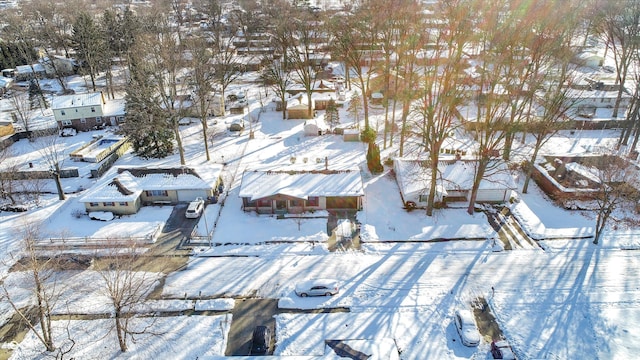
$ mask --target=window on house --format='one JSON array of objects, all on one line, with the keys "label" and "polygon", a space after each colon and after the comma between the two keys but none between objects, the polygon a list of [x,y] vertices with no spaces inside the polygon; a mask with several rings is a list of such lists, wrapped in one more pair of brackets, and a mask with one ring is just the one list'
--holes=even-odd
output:
[{"label": "window on house", "polygon": [[304,203],[304,201],[303,200],[299,200],[295,199],[297,200],[290,200],[290,206],[293,207],[302,207]]},{"label": "window on house", "polygon": [[128,206],[128,202],[119,202],[119,204],[118,202],[119,206]]},{"label": "window on house", "polygon": [[115,203],[113,202],[103,202],[103,205],[106,206],[115,206]]},{"label": "window on house", "polygon": [[62,116],[66,115],[66,114],[65,110],[61,110],[60,112]]},{"label": "window on house", "polygon": [[124,122],[125,119],[124,116],[118,116],[117,119],[119,123],[120,121],[120,123]]},{"label": "window on house", "polygon": [[245,207],[256,207],[257,204],[256,201],[249,200],[251,199],[249,198],[243,198],[243,202]]},{"label": "window on house", "polygon": [[80,122],[84,124],[85,122],[86,124],[86,119],[85,118],[81,118],[80,121]]},{"label": "window on house", "polygon": [[257,201],[258,207],[270,207],[272,204],[271,200],[259,200]]},{"label": "window on house", "polygon": [[307,201],[307,206],[319,206],[319,197],[309,197]]},{"label": "window on house", "polygon": [[96,112],[95,107],[91,107],[91,112],[95,112],[95,110]]},{"label": "window on house", "polygon": [[72,125],[72,121],[70,120],[62,120],[61,122],[63,126],[70,126]]},{"label": "window on house", "polygon": [[419,202],[427,202],[428,200],[428,195],[419,195]]},{"label": "window on house", "polygon": [[166,190],[150,190],[146,191],[147,196],[154,197],[163,196],[167,196],[168,194]]},{"label": "window on house", "polygon": [[78,109],[75,109],[76,114],[78,111]]},{"label": "window on house", "polygon": [[102,123],[102,118],[100,117],[96,117],[95,119],[96,123]]},{"label": "window on house", "polygon": [[95,202],[90,202],[89,205],[91,207],[99,207],[99,203]]}]

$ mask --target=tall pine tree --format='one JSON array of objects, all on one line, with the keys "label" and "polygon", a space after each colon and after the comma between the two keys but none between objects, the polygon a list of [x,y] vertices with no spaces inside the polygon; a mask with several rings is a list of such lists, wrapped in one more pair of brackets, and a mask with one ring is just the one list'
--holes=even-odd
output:
[{"label": "tall pine tree", "polygon": [[125,122],[122,127],[122,131],[129,137],[133,145],[133,149],[136,154],[143,158],[163,158],[173,153],[173,147],[174,133],[171,128],[167,126],[166,117],[162,109],[158,104],[154,102],[153,86],[151,83],[149,75],[142,66],[136,66],[135,62],[131,63],[131,80],[127,87],[125,99],[126,99],[126,117]]}]

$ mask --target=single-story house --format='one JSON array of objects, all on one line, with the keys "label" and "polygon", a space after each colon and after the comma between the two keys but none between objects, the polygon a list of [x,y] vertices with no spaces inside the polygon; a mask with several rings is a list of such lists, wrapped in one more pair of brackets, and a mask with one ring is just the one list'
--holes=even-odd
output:
[{"label": "single-story house", "polygon": [[590,68],[597,69],[604,64],[605,57],[592,52],[585,52],[587,51],[576,54],[572,59],[572,63]]},{"label": "single-story house", "polygon": [[64,76],[71,75],[75,73],[78,66],[75,59],[67,58],[63,56],[59,56],[55,55],[50,60],[49,56],[42,59],[42,64],[44,67],[45,72],[48,77],[52,77],[56,76],[56,71],[60,74]]},{"label": "single-story house", "polygon": [[[438,181],[435,198],[435,202],[445,202],[468,201],[471,194],[477,160],[473,159],[457,159],[453,157],[443,157],[438,166]],[[410,202],[412,206],[422,207],[426,206],[429,192],[431,170],[426,159],[408,159],[400,158],[394,160],[394,168],[402,199],[405,206]],[[500,203],[508,201],[516,187],[514,179],[505,162],[500,160],[495,160],[490,163],[484,179],[481,181],[476,200],[478,202]]]},{"label": "single-story house", "polygon": [[73,128],[79,131],[85,131],[110,125],[114,126],[124,122],[125,112],[125,103],[124,99],[106,100],[102,92],[94,92],[90,93],[54,96],[51,106],[54,116],[60,129],[67,128]]},{"label": "single-story house", "polygon": [[78,201],[84,204],[87,212],[100,211],[106,211],[120,215],[135,214],[142,206],[160,204],[172,204],[189,202],[199,197],[206,199],[214,199],[222,189],[222,183],[220,177],[222,166],[218,165],[209,165],[203,171],[208,175],[201,177],[194,169],[186,168],[152,169],[142,168],[118,169],[118,173],[110,177],[106,177],[86,192]]},{"label": "single-story house", "polygon": [[239,196],[242,200],[243,211],[254,211],[267,214],[300,213],[313,210],[362,210],[364,191],[361,175],[359,169],[349,170],[278,171],[260,170],[247,170],[243,173]]}]

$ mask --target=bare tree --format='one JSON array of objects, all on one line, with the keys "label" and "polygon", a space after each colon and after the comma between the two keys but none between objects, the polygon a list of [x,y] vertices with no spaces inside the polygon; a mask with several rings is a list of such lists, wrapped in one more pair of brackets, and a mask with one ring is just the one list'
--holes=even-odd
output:
[{"label": "bare tree", "polygon": [[601,239],[605,229],[614,212],[622,208],[631,209],[635,206],[640,198],[638,176],[638,168],[624,159],[614,155],[603,155],[594,159],[593,170],[597,175],[598,181],[598,191],[594,197],[596,205],[596,220],[595,233],[593,243],[597,245]]},{"label": "bare tree", "polygon": [[98,271],[103,283],[101,284],[104,294],[108,299],[112,308],[114,320],[114,325],[120,350],[125,353],[128,349],[129,340],[136,342],[136,336],[145,334],[152,335],[153,320],[137,321],[133,313],[144,301],[149,293],[157,284],[155,273],[135,271],[141,260],[140,255],[140,250],[133,242],[117,245],[114,241],[105,252],[97,253],[93,265],[94,270]]},{"label": "bare tree", "polygon": [[614,106],[612,117],[616,118],[620,109],[622,95],[625,91],[624,85],[626,81],[629,68],[632,62],[635,58],[640,44],[638,40],[640,36],[640,4],[635,1],[600,1],[597,5],[598,12],[600,17],[598,32],[605,42],[608,49],[612,51],[617,72],[616,82],[619,86],[618,92]]},{"label": "bare tree", "polygon": [[277,59],[269,62],[266,67],[262,69],[262,80],[263,84],[271,87],[280,100],[282,107],[282,118],[286,120],[286,101],[287,89],[292,83],[290,75],[286,68],[284,60]]},{"label": "bare tree", "polygon": [[2,164],[2,168],[0,168],[0,198],[10,200],[13,205],[17,202],[14,196],[16,188],[16,181],[13,175],[16,173],[20,166],[15,157],[13,152],[10,147],[0,148],[0,164]]},{"label": "bare tree", "polygon": [[61,178],[63,165],[67,155],[64,145],[59,142],[60,138],[55,131],[52,135],[50,129],[48,130],[39,131],[32,145],[37,152],[39,153],[47,166],[52,178],[55,182],[59,200],[65,200],[66,196],[62,187]]},{"label": "bare tree", "polygon": [[[194,97],[195,111],[199,116],[201,122],[204,147],[207,161],[210,161],[210,157],[209,148],[207,140],[207,132],[208,128],[207,119],[211,109],[211,105],[215,98],[216,94],[216,88],[213,83],[215,78],[214,74],[213,59],[212,53],[204,39],[200,38],[194,38],[186,41],[186,46],[190,54],[187,62],[191,65],[191,73],[190,80],[192,83],[192,90]],[[220,101],[223,101],[220,95]]]},{"label": "bare tree", "polygon": [[[24,130],[28,135],[31,130],[31,122],[34,116],[31,107],[28,94],[21,92],[15,91],[10,99],[13,106],[14,113],[18,124],[20,124]],[[29,141],[33,141],[33,137],[29,136]]]},{"label": "bare tree", "polygon": [[35,304],[31,307],[21,307],[18,299],[13,297],[11,288],[7,283],[7,278],[2,279],[1,285],[3,297],[8,301],[12,308],[24,322],[46,349],[51,354],[60,359],[73,348],[75,342],[70,338],[61,347],[57,347],[54,338],[52,323],[52,316],[54,308],[59,301],[64,288],[58,280],[56,272],[58,266],[56,257],[42,257],[38,254],[36,245],[40,238],[39,225],[34,223],[25,223],[18,235],[21,239],[23,248],[23,258],[16,263],[15,270],[20,271],[24,274],[25,278],[21,280],[22,286],[28,288],[32,294]]},{"label": "bare tree", "polygon": [[456,128],[455,119],[458,113],[457,107],[462,104],[462,100],[465,96],[465,56],[463,51],[473,37],[472,27],[468,25],[467,21],[472,18],[471,8],[467,2],[463,0],[440,5],[439,14],[449,20],[446,24],[428,32],[431,36],[428,40],[434,50],[430,52],[431,56],[426,56],[421,63],[422,69],[420,78],[422,94],[412,107],[412,112],[415,120],[413,128],[422,139],[422,143],[429,157],[430,176],[426,212],[427,216],[432,216],[436,198],[438,167],[442,146],[444,142]]},{"label": "bare tree", "polygon": [[290,20],[295,22],[295,24],[291,38],[295,39],[295,44],[292,44],[287,50],[287,58],[295,76],[294,81],[300,84],[304,89],[307,99],[307,116],[312,117],[312,95],[314,88],[320,69],[319,62],[322,62],[317,56],[323,56],[322,52],[317,52],[317,45],[322,42],[323,32],[319,29],[315,20],[306,10],[299,9],[294,19]]}]

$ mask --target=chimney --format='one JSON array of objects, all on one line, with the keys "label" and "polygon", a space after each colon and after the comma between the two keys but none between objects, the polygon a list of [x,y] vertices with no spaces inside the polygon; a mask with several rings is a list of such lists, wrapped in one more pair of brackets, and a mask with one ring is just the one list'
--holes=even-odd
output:
[{"label": "chimney", "polygon": [[328,170],[328,157],[325,157],[325,170]]}]

